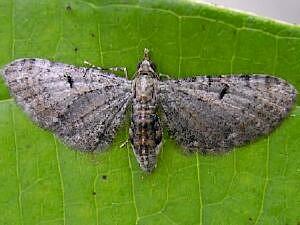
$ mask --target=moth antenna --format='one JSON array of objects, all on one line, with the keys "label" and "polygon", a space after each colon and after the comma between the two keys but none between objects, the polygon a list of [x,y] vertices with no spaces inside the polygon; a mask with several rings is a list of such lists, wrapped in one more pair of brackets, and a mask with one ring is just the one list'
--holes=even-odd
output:
[{"label": "moth antenna", "polygon": [[145,48],[144,51],[144,58],[145,60],[149,60],[149,49]]}]

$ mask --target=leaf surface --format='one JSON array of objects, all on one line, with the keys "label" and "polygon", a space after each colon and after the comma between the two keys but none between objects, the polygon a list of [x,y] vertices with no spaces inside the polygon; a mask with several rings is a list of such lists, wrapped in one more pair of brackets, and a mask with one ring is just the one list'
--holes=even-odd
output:
[{"label": "leaf surface", "polygon": [[[300,125],[300,107],[296,106],[290,116],[269,136],[224,155],[219,156],[185,155],[165,132],[163,149],[160,155],[157,169],[150,175],[146,175],[139,169],[131,149],[118,147],[128,138],[128,121],[120,130],[110,150],[104,153],[88,154],[72,151],[66,147],[49,132],[39,128],[20,110],[9,96],[7,88],[1,80],[0,91],[0,224],[18,224],[22,225],[41,224],[66,225],[87,224],[91,225],[130,224],[148,225],[153,224],[169,225],[224,224],[300,224],[300,153],[299,149]],[[287,80],[300,90],[300,27],[294,26],[192,2],[172,1],[150,1],[42,0],[0,0],[0,7],[0,65],[4,65],[17,58],[29,57],[42,58],[79,65],[85,60],[93,64],[107,67],[114,66],[127,66],[131,78],[146,46],[151,50],[151,57],[156,63],[160,72],[174,78],[205,74],[256,73],[274,74]]]}]

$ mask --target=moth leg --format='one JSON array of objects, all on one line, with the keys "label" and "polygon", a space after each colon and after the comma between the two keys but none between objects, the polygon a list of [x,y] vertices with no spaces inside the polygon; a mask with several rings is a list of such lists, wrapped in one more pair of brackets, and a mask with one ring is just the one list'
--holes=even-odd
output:
[{"label": "moth leg", "polygon": [[161,81],[161,77],[162,79],[163,77],[167,79],[168,80],[172,79],[171,78],[169,75],[160,73],[159,72],[158,77]]},{"label": "moth leg", "polygon": [[85,61],[84,60],[84,64],[89,67],[94,68],[101,70],[105,70],[104,69],[95,65],[90,63],[91,62]]},{"label": "moth leg", "polygon": [[123,72],[126,79],[128,79],[128,77],[127,68],[125,67],[116,67],[102,68],[98,66],[94,65],[87,61],[83,61],[85,62],[83,63],[89,67],[90,67],[98,69],[102,71],[110,71],[114,72],[119,71]]},{"label": "moth leg", "polygon": [[134,143],[132,141],[133,132],[131,126],[129,129],[129,138],[128,136],[127,140],[122,143],[121,143],[119,147],[122,148],[126,146],[127,148],[130,141],[130,143]]},{"label": "moth leg", "polygon": [[120,144],[119,147],[120,148],[124,148],[126,146],[127,148],[129,141],[129,139],[127,139],[127,140]]},{"label": "moth leg", "polygon": [[125,67],[111,67],[103,70],[115,71],[113,72],[119,71],[123,72],[125,76],[126,79],[128,79],[128,77],[127,68]]},{"label": "moth leg", "polygon": [[137,73],[136,71],[133,75],[132,79],[135,79],[137,74]]}]

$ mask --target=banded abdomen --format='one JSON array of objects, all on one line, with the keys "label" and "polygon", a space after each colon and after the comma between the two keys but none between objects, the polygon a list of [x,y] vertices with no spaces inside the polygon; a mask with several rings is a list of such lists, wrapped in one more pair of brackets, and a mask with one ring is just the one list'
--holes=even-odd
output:
[{"label": "banded abdomen", "polygon": [[132,104],[132,118],[131,123],[130,138],[134,153],[142,169],[150,173],[156,166],[157,156],[159,152],[162,137],[162,133],[159,121],[159,118],[156,113],[157,101],[157,96],[156,79],[148,75],[141,75],[135,79],[133,89],[134,96]]}]

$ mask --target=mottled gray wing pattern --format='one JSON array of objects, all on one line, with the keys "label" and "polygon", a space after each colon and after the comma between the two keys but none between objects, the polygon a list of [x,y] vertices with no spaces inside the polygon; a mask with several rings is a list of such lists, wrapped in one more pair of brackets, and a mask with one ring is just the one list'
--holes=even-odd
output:
[{"label": "mottled gray wing pattern", "polygon": [[295,100],[296,94],[296,90],[284,80],[270,76],[264,75],[238,76],[201,77],[179,80],[168,80],[160,83],[160,92],[159,97],[162,108],[164,112],[167,125],[172,136],[181,144],[190,151],[216,152],[228,150],[233,147],[242,145],[256,138],[261,135],[266,134],[276,127],[283,118],[287,116]]},{"label": "mottled gray wing pattern", "polygon": [[41,59],[21,59],[13,62],[5,67],[3,74],[12,94],[16,100],[32,118],[36,122],[43,127],[53,131],[69,145],[77,149],[87,150],[102,149],[111,143],[117,128],[124,116],[126,107],[132,98],[131,89],[131,82],[126,79],[118,77],[112,74],[106,73],[94,68],[87,68],[64,64]]}]

